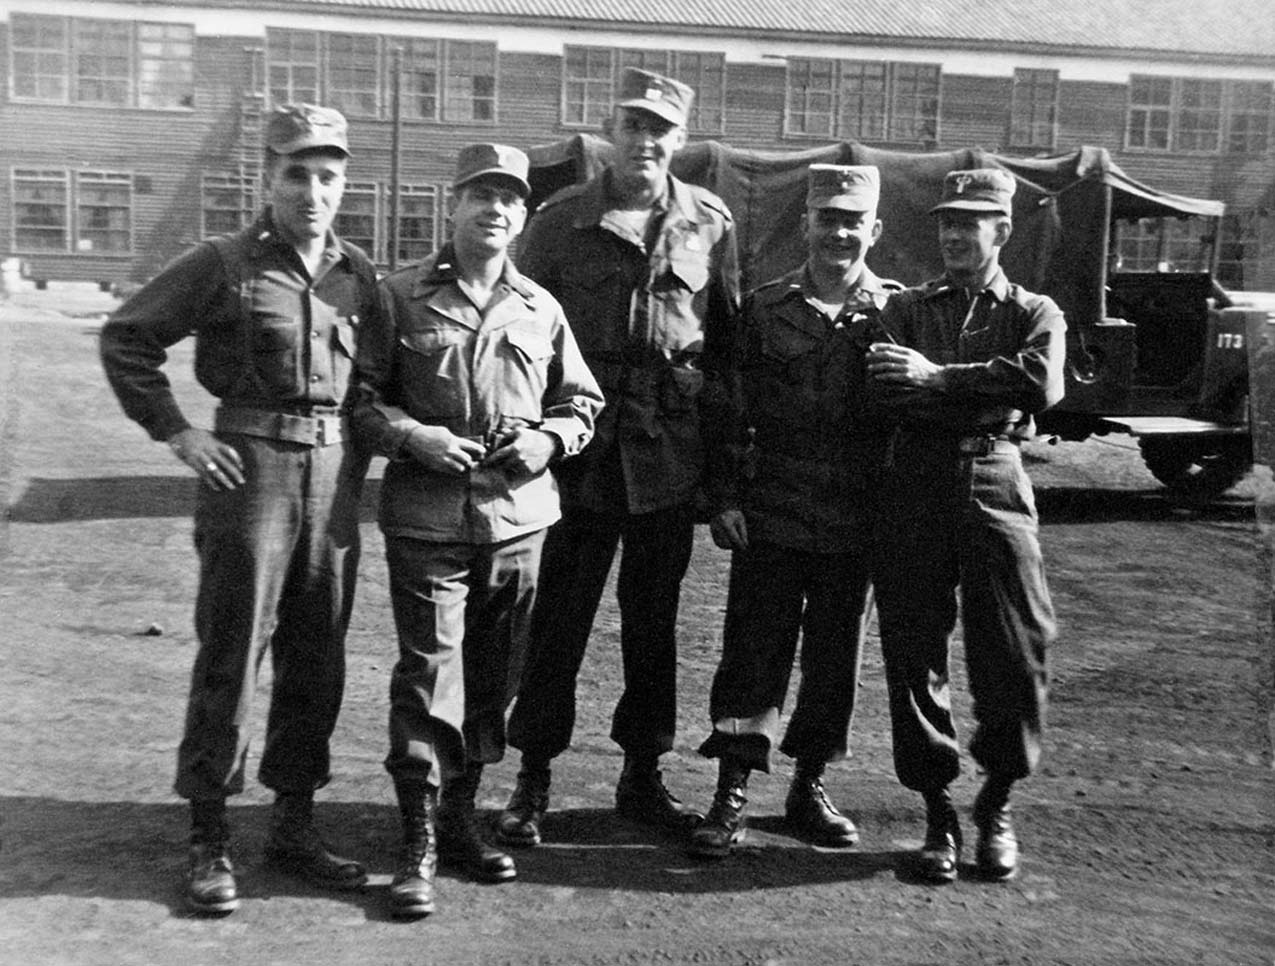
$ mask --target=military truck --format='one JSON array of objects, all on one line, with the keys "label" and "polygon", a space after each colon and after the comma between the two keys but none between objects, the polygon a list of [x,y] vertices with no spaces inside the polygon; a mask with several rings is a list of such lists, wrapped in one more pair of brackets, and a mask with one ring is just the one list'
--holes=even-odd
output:
[{"label": "military truck", "polygon": [[[1068,320],[1067,384],[1065,401],[1039,419],[1039,433],[1071,441],[1118,432],[1137,437],[1147,469],[1175,495],[1199,499],[1221,493],[1239,480],[1252,465],[1245,335],[1249,315],[1275,308],[1275,297],[1228,294],[1214,280],[1222,203],[1161,192],[1126,175],[1103,148],[1085,147],[1059,157],[1017,158],[975,149],[921,153],[882,150],[849,141],[797,152],[748,151],[707,140],[689,145],[673,159],[673,172],[683,180],[712,189],[726,201],[736,218],[744,286],[759,284],[797,266],[806,254],[798,226],[804,210],[806,169],[811,163],[872,164],[881,169],[884,234],[867,259],[876,273],[911,285],[942,273],[934,221],[929,214],[947,171],[985,166],[1004,167],[1015,175],[1014,232],[1001,257],[1011,279],[1056,298]],[[558,188],[592,177],[610,161],[610,143],[590,134],[531,149],[533,206]],[[1180,230],[1187,222],[1201,226],[1193,233]]]}]

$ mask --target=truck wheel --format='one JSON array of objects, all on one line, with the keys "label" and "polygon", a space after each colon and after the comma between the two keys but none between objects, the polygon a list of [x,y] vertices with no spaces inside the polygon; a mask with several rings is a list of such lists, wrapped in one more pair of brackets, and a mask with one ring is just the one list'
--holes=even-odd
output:
[{"label": "truck wheel", "polygon": [[1209,499],[1220,495],[1240,481],[1252,466],[1252,446],[1249,437],[1221,439],[1196,439],[1176,437],[1150,437],[1139,440],[1144,462],[1150,472],[1175,496],[1195,500]]}]

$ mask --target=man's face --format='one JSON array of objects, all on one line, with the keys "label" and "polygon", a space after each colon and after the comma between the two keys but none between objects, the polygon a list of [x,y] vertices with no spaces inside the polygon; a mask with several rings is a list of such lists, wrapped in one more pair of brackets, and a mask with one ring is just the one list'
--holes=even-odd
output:
[{"label": "man's face", "polygon": [[267,173],[267,196],[276,226],[295,243],[324,237],[330,228],[339,208],[345,185],[346,158],[326,152],[304,152],[274,158]]},{"label": "man's face", "polygon": [[614,172],[624,180],[631,181],[640,179],[653,185],[666,177],[673,154],[685,144],[685,129],[657,115],[640,109],[617,107],[606,130],[615,148]]},{"label": "man's face", "polygon": [[461,186],[454,196],[452,239],[457,250],[487,255],[505,251],[522,230],[526,219],[525,199],[509,180],[497,177],[480,177]]},{"label": "man's face", "polygon": [[861,271],[863,257],[881,235],[882,224],[876,217],[876,211],[854,211],[826,207],[808,209],[803,222],[803,233],[807,246],[808,258],[814,266],[843,274]]},{"label": "man's face", "polygon": [[942,258],[947,271],[959,274],[978,274],[990,264],[996,256],[996,251],[1009,237],[1009,223],[1007,217],[995,212],[983,212],[949,209],[938,212],[938,232]]}]

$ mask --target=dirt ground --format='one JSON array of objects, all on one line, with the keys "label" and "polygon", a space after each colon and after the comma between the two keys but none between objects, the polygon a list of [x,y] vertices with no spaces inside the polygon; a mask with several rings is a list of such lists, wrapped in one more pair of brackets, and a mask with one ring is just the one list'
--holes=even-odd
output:
[{"label": "dirt ground", "polygon": [[[388,676],[395,650],[380,537],[372,520],[375,478],[364,509],[365,558],[349,648],[347,704],[335,739],[335,780],[320,796],[319,821],[341,847],[369,863],[372,884],[358,895],[321,894],[261,865],[268,795],[255,783],[232,808],[243,905],[228,919],[192,918],[179,905],[187,813],[170,788],[193,645],[192,479],[120,413],[97,368],[96,332],[111,297],[70,285],[0,303],[0,493],[9,512],[0,535],[0,839],[0,964],[54,964],[388,964],[730,964],[1275,964],[1272,840],[1270,577],[1253,511],[1270,479],[1260,472],[1208,507],[1176,508],[1164,499],[1126,436],[1028,449],[1062,635],[1051,656],[1052,700],[1045,764],[1015,795],[1024,866],[1015,882],[989,885],[964,875],[952,887],[926,887],[908,877],[908,858],[922,834],[922,806],[892,776],[882,671],[875,638],[868,647],[853,758],[830,769],[829,791],[863,830],[858,850],[817,850],[785,835],[779,819],[791,765],[753,779],[750,839],[729,861],[707,865],[688,860],[675,839],[616,820],[609,809],[621,758],[606,736],[618,672],[616,610],[608,594],[582,679],[580,724],[573,749],[558,762],[545,846],[518,854],[519,880],[496,888],[441,874],[437,914],[405,924],[387,918],[385,893],[399,840],[391,787],[383,769]],[[665,775],[680,796],[706,808],[716,772],[693,751],[706,732],[707,689],[719,646],[727,559],[700,534],[682,611],[680,734]],[[192,414],[203,420],[209,405],[189,378],[190,348],[179,348],[169,365]],[[496,810],[511,790],[517,760],[490,768],[480,798]],[[954,788],[965,824],[978,777],[968,770]],[[969,721],[958,646],[955,673],[960,721]]]}]

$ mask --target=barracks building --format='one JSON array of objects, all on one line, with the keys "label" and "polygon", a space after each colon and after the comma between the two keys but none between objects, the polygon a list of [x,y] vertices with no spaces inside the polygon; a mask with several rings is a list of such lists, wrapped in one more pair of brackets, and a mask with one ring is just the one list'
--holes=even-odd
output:
[{"label": "barracks building", "polygon": [[243,226],[259,203],[262,115],[278,102],[309,101],[336,107],[348,116],[353,157],[338,230],[386,267],[425,256],[444,238],[448,185],[456,150],[472,140],[497,140],[528,148],[598,131],[622,68],[633,64],[676,76],[697,90],[689,136],[751,150],[791,152],[845,140],[907,152],[975,147],[1023,157],[1062,154],[1086,144],[1105,148],[1127,173],[1161,190],[1225,202],[1220,239],[1184,238],[1174,221],[1148,220],[1119,238],[1124,271],[1171,266],[1173,251],[1213,250],[1220,282],[1232,289],[1275,290],[1275,25],[1266,0],[1012,0],[996,5],[957,0],[171,0],[0,0],[0,255],[37,282],[84,279],[108,285],[144,279],[191,242]]}]

